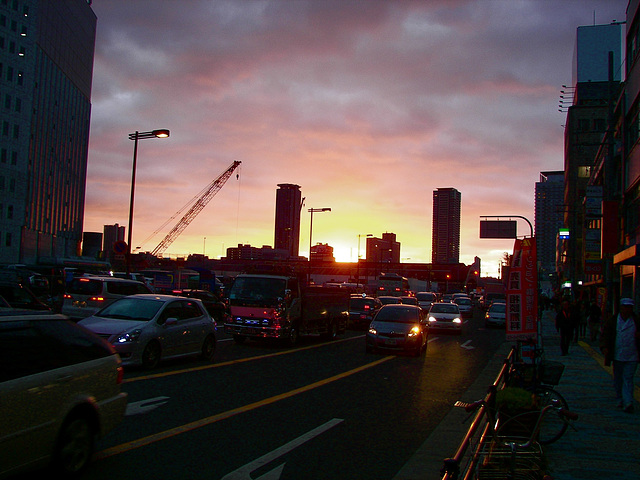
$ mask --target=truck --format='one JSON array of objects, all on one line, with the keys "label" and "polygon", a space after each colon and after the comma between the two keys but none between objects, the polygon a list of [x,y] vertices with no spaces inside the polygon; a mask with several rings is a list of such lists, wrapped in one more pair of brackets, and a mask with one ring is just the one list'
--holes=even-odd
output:
[{"label": "truck", "polygon": [[506,288],[504,284],[500,282],[491,283],[487,282],[484,287],[484,293],[482,301],[482,308],[487,310],[493,301],[506,301]]},{"label": "truck", "polygon": [[236,343],[242,343],[248,338],[280,339],[291,345],[296,344],[300,335],[321,335],[332,341],[339,334],[345,332],[347,325],[350,293],[341,288],[318,286],[303,286],[301,281],[297,276],[262,274],[239,274],[228,292],[229,314],[224,324],[225,332],[232,335]]},{"label": "truck", "polygon": [[406,296],[410,294],[410,286],[407,278],[395,273],[382,273],[377,279],[377,296]]}]

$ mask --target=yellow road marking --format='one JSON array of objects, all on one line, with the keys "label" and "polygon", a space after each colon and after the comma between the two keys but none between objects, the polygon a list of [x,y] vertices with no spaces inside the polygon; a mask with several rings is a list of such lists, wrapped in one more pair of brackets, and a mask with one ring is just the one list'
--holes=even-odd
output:
[{"label": "yellow road marking", "polygon": [[219,363],[196,367],[192,367],[178,370],[152,374],[126,379],[123,380],[123,384],[152,379],[165,377],[184,373],[193,372],[226,366],[240,363],[283,355],[302,351],[332,344],[339,343],[356,339],[364,338],[364,334],[359,336],[344,339],[334,340],[328,343],[317,344],[299,348],[286,350],[268,354],[245,358]]},{"label": "yellow road marking", "polygon": [[129,442],[112,447],[101,451],[96,454],[96,459],[101,459],[110,457],[172,437],[183,433],[203,427],[239,414],[244,413],[311,390],[360,372],[396,357],[392,356],[385,356],[379,360],[333,376],[323,380],[250,404],[173,428]]},{"label": "yellow road marking", "polygon": [[[613,375],[613,371],[612,366],[604,366],[604,356],[598,352],[588,344],[582,340],[577,343],[593,358],[597,361],[600,366],[604,369],[611,375]],[[636,384],[634,387],[634,398],[640,402],[640,388]]]}]

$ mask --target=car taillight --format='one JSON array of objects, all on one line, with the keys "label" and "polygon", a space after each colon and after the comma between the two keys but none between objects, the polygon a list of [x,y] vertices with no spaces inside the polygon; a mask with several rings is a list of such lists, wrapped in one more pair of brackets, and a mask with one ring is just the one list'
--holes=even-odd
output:
[{"label": "car taillight", "polygon": [[70,294],[66,293],[63,296],[64,299],[71,299],[73,298]]},{"label": "car taillight", "polygon": [[116,382],[118,385],[122,384],[124,374],[124,370],[122,366],[118,366],[120,367],[117,367],[117,373]]},{"label": "car taillight", "polygon": [[370,310],[371,307],[369,305],[365,305],[364,308],[364,310]]},{"label": "car taillight", "polygon": [[88,300],[92,301],[101,302],[105,300],[105,298],[103,297],[92,297]]}]

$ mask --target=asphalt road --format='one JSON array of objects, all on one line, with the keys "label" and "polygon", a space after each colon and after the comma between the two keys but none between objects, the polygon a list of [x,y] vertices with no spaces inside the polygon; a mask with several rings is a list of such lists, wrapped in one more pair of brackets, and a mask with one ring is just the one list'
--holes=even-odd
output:
[{"label": "asphalt road", "polygon": [[238,345],[220,331],[216,360],[212,365],[191,359],[169,363],[154,371],[131,370],[126,372],[123,389],[129,393],[128,414],[120,425],[100,443],[96,460],[82,478],[87,479],[264,479],[392,479],[473,381],[493,354],[504,335],[503,331],[484,329],[479,313],[467,322],[461,336],[431,331],[426,357],[365,354],[364,332],[349,331],[336,341],[328,342],[313,337],[305,338],[293,349],[272,343],[251,341]]}]

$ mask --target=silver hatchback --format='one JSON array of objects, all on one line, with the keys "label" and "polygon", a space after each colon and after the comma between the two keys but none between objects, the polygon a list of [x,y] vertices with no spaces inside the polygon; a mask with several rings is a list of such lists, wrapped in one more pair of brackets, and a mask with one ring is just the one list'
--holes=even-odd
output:
[{"label": "silver hatchback", "polygon": [[200,299],[154,294],[143,294],[120,298],[92,316],[80,321],[79,325],[87,328],[108,341],[120,355],[123,365],[135,365],[150,369],[156,367],[161,360],[193,355],[199,355],[206,360],[213,361],[216,347],[216,324],[204,307]]}]

